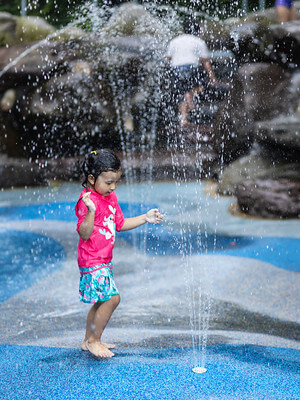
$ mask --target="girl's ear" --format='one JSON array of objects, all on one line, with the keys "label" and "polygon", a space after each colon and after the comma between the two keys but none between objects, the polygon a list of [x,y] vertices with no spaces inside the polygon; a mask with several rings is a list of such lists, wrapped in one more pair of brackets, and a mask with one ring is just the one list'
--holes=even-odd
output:
[{"label": "girl's ear", "polygon": [[89,184],[94,185],[95,183],[95,179],[93,175],[91,174],[88,175],[88,180]]}]

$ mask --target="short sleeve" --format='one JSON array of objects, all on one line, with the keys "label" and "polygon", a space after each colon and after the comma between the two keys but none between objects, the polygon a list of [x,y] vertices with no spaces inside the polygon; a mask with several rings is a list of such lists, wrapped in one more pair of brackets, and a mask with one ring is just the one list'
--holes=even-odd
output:
[{"label": "short sleeve", "polygon": [[197,46],[199,58],[209,58],[209,54],[207,46],[205,42],[201,39],[199,39],[198,42],[198,46]]},{"label": "short sleeve", "polygon": [[78,203],[76,204],[75,211],[76,215],[78,219],[77,225],[76,229],[78,233],[79,227],[84,220],[86,216],[88,210],[86,206],[82,200],[83,199],[79,199]]},{"label": "short sleeve", "polygon": [[116,230],[119,232],[121,229],[125,221],[123,214],[116,197],[116,206],[115,204],[116,211],[115,218]]},{"label": "short sleeve", "polygon": [[171,41],[168,45],[166,53],[166,57],[172,57],[173,53],[173,41]]}]

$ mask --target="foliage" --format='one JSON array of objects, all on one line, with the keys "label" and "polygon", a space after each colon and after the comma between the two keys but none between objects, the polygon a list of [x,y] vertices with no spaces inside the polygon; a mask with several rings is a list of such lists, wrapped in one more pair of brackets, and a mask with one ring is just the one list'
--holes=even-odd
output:
[{"label": "foliage", "polygon": [[[72,19],[72,13],[77,7],[85,2],[85,0],[26,0],[26,14],[32,16],[39,16],[44,18],[49,23],[57,27],[64,26]],[[20,15],[21,11],[21,0],[9,0],[9,2],[6,0],[0,0],[0,11],[5,11],[10,13],[14,15]]]},{"label": "foliage", "polygon": [[0,0],[0,12],[8,12],[14,15],[20,15],[20,9],[21,1],[19,0]]}]

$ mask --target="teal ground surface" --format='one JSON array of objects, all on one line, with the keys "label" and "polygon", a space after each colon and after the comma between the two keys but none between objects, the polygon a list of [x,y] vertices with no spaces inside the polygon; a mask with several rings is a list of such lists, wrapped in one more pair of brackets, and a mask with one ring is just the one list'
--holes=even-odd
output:
[{"label": "teal ground surface", "polygon": [[[217,399],[222,400],[293,400],[300,399],[300,352],[294,349],[249,345],[207,345],[205,365],[208,371],[204,374],[193,374],[192,369],[198,363],[194,360],[200,359],[192,349],[137,349],[131,350],[115,349],[115,357],[103,360],[95,358],[87,352],[76,349],[1,344],[0,349],[0,399],[7,400],[23,399],[56,400],[66,399],[137,400],[211,400]],[[172,233],[161,226],[148,230],[147,236],[143,231],[133,238],[130,233],[123,235],[123,239],[138,247],[145,244],[149,252],[157,254],[180,254],[188,243],[193,254],[199,252],[199,243],[204,253],[253,258],[270,263],[285,270],[299,271],[300,240],[295,238],[233,236],[190,233],[186,238],[174,229]],[[16,293],[29,287],[34,281],[59,268],[65,256],[64,249],[55,240],[33,233],[3,228],[0,232],[1,254],[0,258],[1,278],[5,285],[1,285],[0,302],[6,301]],[[35,219],[70,221],[74,221],[74,203],[41,204],[25,207],[0,207],[0,222]],[[138,210],[131,204],[131,210],[135,215]],[[128,205],[123,204],[122,208],[129,212]]]},{"label": "teal ground surface", "polygon": [[0,398],[4,400],[19,399],[90,399],[121,400],[145,399],[154,400],[239,399],[243,400],[300,399],[300,377],[299,372],[300,354],[295,350],[258,346],[216,345],[207,347],[206,374],[196,374],[192,372],[191,358],[193,359],[192,351],[188,349],[166,350],[116,350],[114,358],[107,360],[97,360],[87,353],[77,349],[2,345],[0,349],[0,375],[1,379]]}]

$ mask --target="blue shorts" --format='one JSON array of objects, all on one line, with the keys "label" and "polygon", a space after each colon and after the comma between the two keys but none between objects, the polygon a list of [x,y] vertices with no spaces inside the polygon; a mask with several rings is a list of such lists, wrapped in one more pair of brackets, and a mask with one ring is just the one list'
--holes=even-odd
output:
[{"label": "blue shorts", "polygon": [[293,7],[293,0],[276,0],[275,5],[275,7],[281,6],[289,8],[289,9]]},{"label": "blue shorts", "polygon": [[79,300],[85,303],[95,303],[101,301],[105,301],[110,300],[111,296],[120,294],[113,278],[112,263],[103,264],[87,268],[80,268],[79,296]]},{"label": "blue shorts", "polygon": [[207,87],[208,85],[208,77],[202,66],[186,65],[181,66],[173,67],[172,80],[173,89],[180,101],[184,94],[192,89],[196,87],[202,86]]}]

